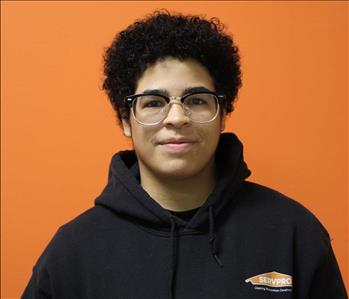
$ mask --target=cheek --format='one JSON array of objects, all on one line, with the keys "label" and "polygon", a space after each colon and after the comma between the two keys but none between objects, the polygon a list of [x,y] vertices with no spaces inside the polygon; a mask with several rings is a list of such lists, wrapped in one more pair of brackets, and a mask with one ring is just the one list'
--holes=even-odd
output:
[{"label": "cheek", "polygon": [[209,142],[208,146],[211,147],[213,146],[214,147],[215,142],[219,139],[222,129],[222,124],[221,119],[216,119],[218,120],[210,124],[206,131],[205,129],[204,131],[206,142]]},{"label": "cheek", "polygon": [[206,131],[204,131],[204,135],[203,138],[205,141],[203,145],[205,149],[204,149],[202,154],[207,157],[208,156],[214,156],[215,151],[221,134],[221,129],[222,129],[220,120],[211,124],[212,126]]},{"label": "cheek", "polygon": [[133,123],[131,128],[133,145],[136,152],[145,152],[149,151],[151,145],[154,138],[154,134],[153,130],[143,128],[143,127]]}]

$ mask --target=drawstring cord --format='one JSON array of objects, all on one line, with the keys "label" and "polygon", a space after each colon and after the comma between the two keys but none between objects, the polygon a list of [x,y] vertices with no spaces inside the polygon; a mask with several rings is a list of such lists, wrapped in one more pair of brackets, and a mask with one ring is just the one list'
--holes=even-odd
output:
[{"label": "drawstring cord", "polygon": [[175,227],[175,223],[172,217],[170,218],[171,224],[171,245],[172,251],[171,266],[170,270],[169,287],[169,299],[173,299],[174,297],[174,283],[176,268],[176,244]]},{"label": "drawstring cord", "polygon": [[217,253],[216,244],[215,242],[216,238],[214,234],[214,222],[213,209],[211,205],[209,208],[209,233],[210,235],[209,242],[211,246],[211,252],[218,265],[223,268],[223,264],[219,258]]},{"label": "drawstring cord", "polygon": [[[170,218],[171,224],[171,251],[172,249],[171,262],[169,282],[169,299],[174,299],[174,293],[175,289],[174,287],[175,283],[176,265],[176,230],[175,232],[176,227],[174,219],[172,217]],[[216,241],[216,237],[214,234],[214,220],[213,209],[211,205],[209,208],[209,241],[211,248],[211,252],[217,264],[221,267],[223,267],[223,264],[220,259],[219,259],[215,241]]]}]

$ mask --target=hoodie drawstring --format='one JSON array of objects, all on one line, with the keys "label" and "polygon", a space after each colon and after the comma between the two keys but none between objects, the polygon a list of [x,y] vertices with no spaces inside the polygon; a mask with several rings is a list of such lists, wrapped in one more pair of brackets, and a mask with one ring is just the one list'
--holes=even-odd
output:
[{"label": "hoodie drawstring", "polygon": [[211,252],[218,265],[221,267],[223,267],[223,263],[221,261],[218,256],[215,242],[216,238],[216,237],[214,234],[214,220],[213,209],[211,205],[209,208],[209,242],[211,246]]},{"label": "hoodie drawstring", "polygon": [[[176,227],[174,219],[172,217],[170,218],[171,224],[171,248],[172,252],[171,259],[170,273],[169,282],[169,299],[174,299],[174,291],[176,269],[176,250],[177,252],[176,243],[176,230],[175,232]],[[215,241],[216,241],[216,237],[214,234],[214,220],[213,209],[211,205],[209,208],[209,241],[211,249],[211,252],[217,264],[221,267],[223,267],[223,262],[219,259]]]},{"label": "hoodie drawstring", "polygon": [[169,299],[173,299],[174,297],[174,283],[176,268],[176,245],[175,226],[175,222],[172,217],[171,219],[170,217],[171,225],[171,245],[172,251],[171,266],[170,270],[169,287]]}]

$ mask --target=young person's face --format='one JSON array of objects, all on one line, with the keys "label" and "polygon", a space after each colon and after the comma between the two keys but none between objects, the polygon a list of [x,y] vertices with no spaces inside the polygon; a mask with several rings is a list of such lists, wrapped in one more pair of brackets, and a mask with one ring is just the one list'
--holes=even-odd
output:
[{"label": "young person's face", "polygon": [[[131,136],[136,154],[139,162],[140,168],[147,168],[153,175],[158,176],[181,179],[190,178],[211,167],[214,168],[214,156],[220,134],[224,127],[225,116],[220,113],[214,120],[208,123],[201,124],[192,122],[189,117],[185,115],[182,105],[172,104],[170,109],[165,119],[157,125],[143,125],[138,123],[131,114],[129,122],[123,120],[123,128],[126,136]],[[214,83],[212,78],[208,72],[202,65],[195,61],[191,60],[182,61],[172,58],[166,58],[147,68],[138,81],[136,87],[135,94],[140,94],[147,90],[162,90],[166,92],[168,96],[182,96],[189,88],[202,87],[214,92]],[[179,140],[185,141],[180,144],[173,144]]]}]

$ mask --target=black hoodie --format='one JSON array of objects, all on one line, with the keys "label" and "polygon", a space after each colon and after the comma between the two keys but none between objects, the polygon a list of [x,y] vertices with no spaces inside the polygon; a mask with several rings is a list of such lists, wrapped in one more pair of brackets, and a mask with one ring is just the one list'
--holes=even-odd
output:
[{"label": "black hoodie", "polygon": [[139,169],[134,151],[124,151],[114,155],[111,162],[108,183],[93,207],[59,229],[35,265],[31,279],[21,299],[37,298],[88,299],[168,299],[201,299],[205,298],[224,299],[268,298],[329,299],[342,299],[347,298],[342,279],[331,246],[329,235],[317,219],[306,209],[296,202],[273,190],[244,180],[251,174],[243,159],[242,145],[234,134],[222,134],[216,153],[217,181],[215,189],[191,219],[187,221],[164,209],[146,193],[139,183]]}]

